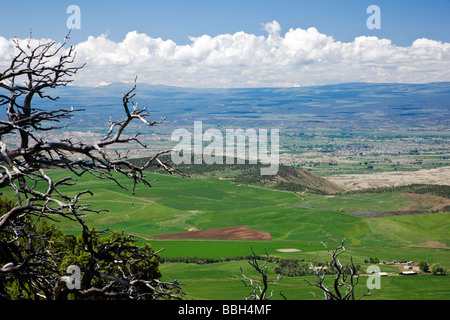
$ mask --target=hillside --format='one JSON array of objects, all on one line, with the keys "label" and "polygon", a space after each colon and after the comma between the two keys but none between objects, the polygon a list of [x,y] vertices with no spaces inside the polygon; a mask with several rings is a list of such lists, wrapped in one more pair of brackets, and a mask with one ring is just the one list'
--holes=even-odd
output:
[{"label": "hillside", "polygon": [[252,169],[238,174],[234,179],[235,183],[250,185],[254,185],[263,187],[296,192],[304,192],[322,194],[333,194],[345,191],[346,189],[336,184],[305,169],[293,167],[292,166],[280,165],[277,175],[271,176],[263,176],[259,175],[259,170]]},{"label": "hillside", "polygon": [[280,188],[285,185],[287,189],[290,185],[293,186],[302,186],[308,189],[314,190],[321,191],[328,194],[333,194],[345,191],[344,188],[336,184],[305,169],[301,168],[297,168],[289,166],[280,166],[280,169],[277,175],[273,179],[276,183],[275,187]]},{"label": "hillside", "polygon": [[[261,176],[260,169],[265,166],[261,164],[237,164],[235,160],[235,164],[180,164],[175,167],[186,175],[196,179],[209,178],[216,178],[224,180],[230,180],[237,184],[249,185],[276,189],[297,192],[305,192],[323,194],[333,194],[346,191],[345,188],[311,172],[305,169],[280,164],[279,169],[277,174],[273,176]],[[137,164],[143,163],[145,159],[133,159],[132,161]],[[164,170],[160,169],[155,171],[159,173],[164,173]],[[169,161],[168,157],[162,160]]]}]

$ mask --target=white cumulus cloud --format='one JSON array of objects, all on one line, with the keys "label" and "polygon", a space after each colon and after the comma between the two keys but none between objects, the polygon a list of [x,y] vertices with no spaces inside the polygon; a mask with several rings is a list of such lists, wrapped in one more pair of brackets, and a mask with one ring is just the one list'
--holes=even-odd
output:
[{"label": "white cumulus cloud", "polygon": [[[204,35],[197,37],[190,37],[190,44],[178,45],[170,39],[153,38],[145,34],[134,31],[129,32],[121,42],[114,42],[104,35],[92,37],[76,45],[77,63],[87,63],[85,68],[77,74],[76,85],[96,85],[118,81],[132,81],[137,74],[142,82],[180,86],[205,87],[295,86],[347,82],[413,82],[450,81],[450,44],[430,39],[417,39],[408,47],[395,46],[389,39],[381,39],[371,36],[356,37],[352,42],[338,42],[331,36],[321,33],[315,27],[290,29],[283,34],[280,25],[276,20],[263,25],[267,35],[259,36],[242,32],[214,36]],[[11,40],[0,37],[0,65],[6,65],[11,56],[12,44]]]}]

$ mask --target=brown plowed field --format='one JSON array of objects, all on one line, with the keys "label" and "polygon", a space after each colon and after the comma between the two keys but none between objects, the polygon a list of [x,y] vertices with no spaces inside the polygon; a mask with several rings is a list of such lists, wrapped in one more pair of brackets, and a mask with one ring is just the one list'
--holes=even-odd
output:
[{"label": "brown plowed field", "polygon": [[155,238],[170,239],[209,239],[232,240],[272,240],[270,233],[253,229],[247,226],[238,226],[236,227],[231,227],[212,229],[176,233],[156,235],[152,236]]}]

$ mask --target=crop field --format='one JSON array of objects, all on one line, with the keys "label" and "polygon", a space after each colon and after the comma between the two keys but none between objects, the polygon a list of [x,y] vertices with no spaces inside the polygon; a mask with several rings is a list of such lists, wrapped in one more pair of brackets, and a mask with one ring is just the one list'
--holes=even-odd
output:
[{"label": "crop field", "polygon": [[[381,261],[426,261],[430,264],[437,263],[450,268],[450,215],[444,212],[433,213],[432,209],[439,203],[445,203],[445,198],[428,195],[413,195],[399,191],[372,193],[324,195],[294,193],[235,184],[231,181],[215,179],[194,179],[158,174],[148,173],[148,181],[153,181],[153,187],[138,186],[134,198],[131,192],[131,184],[118,176],[119,181],[130,190],[125,190],[114,184],[85,175],[81,177],[75,186],[65,187],[70,194],[89,189],[95,194],[83,198],[94,210],[105,209],[109,212],[89,213],[86,218],[90,225],[100,229],[122,230],[126,233],[136,236],[140,241],[149,241],[155,250],[165,249],[159,254],[163,258],[190,257],[217,259],[235,258],[233,260],[204,264],[172,262],[161,263],[161,268],[164,279],[177,279],[184,284],[188,299],[242,299],[249,290],[238,280],[241,265],[251,275],[246,258],[236,258],[249,256],[253,250],[257,255],[299,260],[307,263],[316,256],[315,261],[327,261],[327,253],[321,241],[333,249],[345,236],[347,252],[342,257],[343,263],[351,259],[365,271],[364,259],[375,256]],[[396,267],[380,265],[382,271],[388,271],[392,276],[382,278],[382,289],[374,291],[369,299],[449,299],[449,277],[425,275],[411,276],[398,276],[400,269]],[[200,239],[180,240],[159,239],[157,235],[237,226],[247,226],[253,229],[270,233],[272,240],[246,240]],[[300,277],[285,277],[272,289],[280,291],[289,299],[314,299],[311,293],[312,288]],[[60,226],[66,232],[76,234],[80,231],[68,221],[61,221]],[[52,176],[62,177],[68,174],[60,171],[51,171]],[[396,215],[391,213],[417,211],[421,213]],[[385,215],[371,216],[372,212],[389,212]],[[365,279],[363,275],[360,290],[365,289]]]},{"label": "crop field", "polygon": [[[445,213],[427,213],[415,215],[389,216],[374,218],[351,214],[365,212],[405,210],[420,210],[428,212],[438,200],[446,201],[440,197],[421,195],[412,196],[398,191],[381,193],[329,195],[299,194],[295,193],[234,184],[230,181],[215,179],[193,179],[149,173],[148,181],[154,180],[152,189],[138,185],[134,198],[130,190],[125,190],[112,183],[106,183],[87,175],[81,177],[75,186],[66,187],[69,193],[75,193],[87,189],[93,191],[94,196],[85,195],[85,202],[91,204],[90,208],[95,210],[104,209],[109,211],[96,214],[89,214],[87,218],[90,223],[98,228],[122,229],[146,239],[161,234],[247,225],[252,228],[270,233],[273,241],[292,241],[306,243],[319,243],[323,241],[340,241],[344,235],[350,245],[373,245],[377,244],[404,245],[420,245],[427,241],[440,241],[442,247],[450,246],[450,240],[447,236],[449,216]],[[131,183],[119,177],[120,184],[131,189]],[[63,227],[70,231],[74,231],[68,222],[63,222]],[[385,228],[396,230],[395,234],[383,232]],[[66,173],[56,171],[52,174],[62,176]]]},{"label": "crop field", "polygon": [[[258,280],[258,276],[250,268],[247,261],[238,261],[204,264],[169,263],[161,265],[161,270],[166,280],[177,278],[181,281],[184,289],[187,293],[186,299],[206,300],[210,299],[231,300],[242,300],[252,289],[245,287],[241,280],[240,267],[245,275]],[[449,287],[450,281],[449,277],[426,275],[406,276],[390,275],[381,279],[381,289],[372,290],[371,295],[362,299],[369,300],[445,300],[450,299]],[[280,292],[289,300],[316,300],[323,296],[318,289],[308,284],[305,279],[314,284],[315,276],[285,277],[277,283],[269,283],[269,290],[273,292],[273,299],[278,300],[283,299]],[[366,282],[368,276],[360,276],[355,296],[359,296],[367,293]],[[269,273],[270,280],[276,280],[276,274]],[[330,284],[332,279],[331,275],[325,283]]]}]

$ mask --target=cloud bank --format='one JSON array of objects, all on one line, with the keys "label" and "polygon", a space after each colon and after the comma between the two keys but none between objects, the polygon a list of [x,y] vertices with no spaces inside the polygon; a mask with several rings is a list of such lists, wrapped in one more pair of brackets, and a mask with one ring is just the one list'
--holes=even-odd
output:
[{"label": "cloud bank", "polygon": [[[170,39],[153,38],[145,34],[134,31],[128,33],[122,42],[114,42],[103,35],[96,37],[91,36],[87,40],[76,45],[77,59],[78,64],[87,63],[86,67],[77,74],[76,85],[96,85],[118,81],[131,82],[137,74],[140,82],[191,87],[232,87],[301,86],[348,82],[398,82],[421,83],[439,81],[450,81],[450,44],[424,38],[415,40],[409,47],[394,46],[389,39],[381,39],[371,36],[356,37],[353,42],[340,42],[312,27],[307,29],[290,29],[284,35],[277,20],[263,25],[267,35],[261,36],[241,32],[211,36],[190,37],[190,43],[186,45],[178,45]],[[0,37],[0,66],[6,65],[10,59],[12,50],[12,40]]]}]

